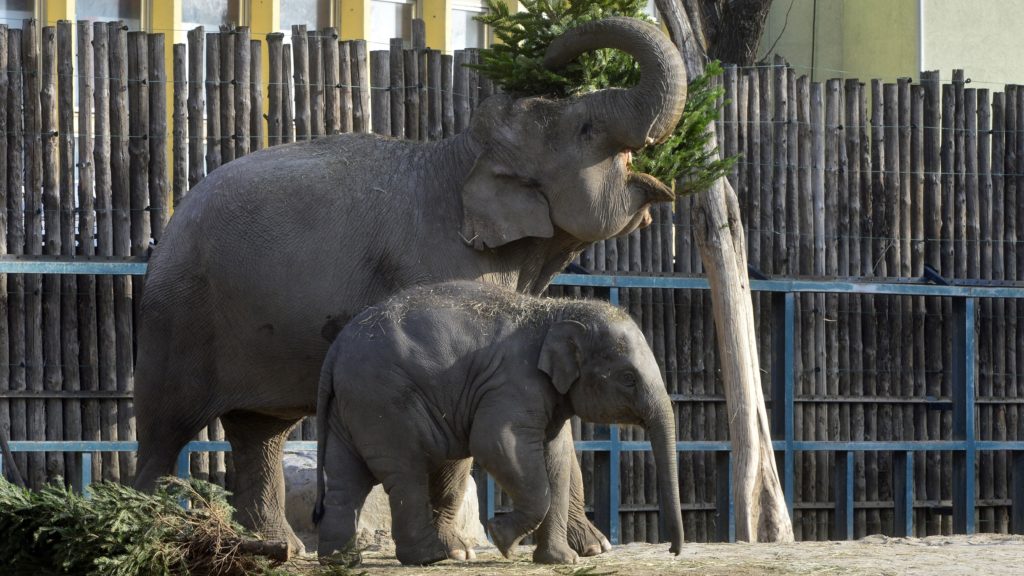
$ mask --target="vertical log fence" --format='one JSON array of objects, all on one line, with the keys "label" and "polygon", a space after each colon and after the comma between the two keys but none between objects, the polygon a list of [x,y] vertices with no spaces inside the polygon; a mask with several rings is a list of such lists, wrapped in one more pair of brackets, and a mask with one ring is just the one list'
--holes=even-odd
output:
[{"label": "vertical log fence", "polygon": [[[720,140],[724,153],[741,157],[729,177],[741,200],[751,266],[768,280],[752,281],[760,344],[785,490],[801,539],[847,538],[873,533],[924,535],[965,531],[1024,532],[1024,420],[1021,415],[1024,322],[1020,322],[1024,253],[1016,233],[1024,221],[1024,206],[1016,192],[1024,186],[1023,89],[970,89],[961,71],[943,85],[937,72],[922,72],[920,81],[808,80],[779,61],[748,69],[726,68]],[[366,132],[432,142],[466,131],[474,110],[496,88],[471,67],[481,56],[475,49],[444,55],[419,43],[392,42],[389,50],[369,51],[363,40],[340,41],[336,30],[293,27],[290,43],[281,33],[267,36],[268,77],[263,79],[262,48],[246,28],[190,31],[166,71],[164,35],[128,31],[119,23],[62,23],[47,28],[30,21],[21,28],[0,26],[0,265],[0,371],[0,428],[12,438],[18,464],[36,486],[59,475],[83,485],[95,479],[129,482],[134,474],[133,337],[146,259],[173,210],[206,175],[228,161],[263,148],[347,132]],[[588,247],[576,263],[590,275],[562,275],[550,292],[572,296],[609,297],[629,310],[647,334],[678,412],[684,518],[690,540],[729,539],[727,418],[714,344],[715,331],[690,222],[691,197],[681,195],[675,204],[654,207],[650,228]],[[652,459],[642,429],[575,423],[593,515],[620,543],[660,539]],[[222,429],[215,421],[184,454],[183,470],[222,483],[227,472]],[[485,511],[503,511],[509,500],[486,480],[481,485]],[[291,438],[308,448],[314,430],[298,426]]]}]

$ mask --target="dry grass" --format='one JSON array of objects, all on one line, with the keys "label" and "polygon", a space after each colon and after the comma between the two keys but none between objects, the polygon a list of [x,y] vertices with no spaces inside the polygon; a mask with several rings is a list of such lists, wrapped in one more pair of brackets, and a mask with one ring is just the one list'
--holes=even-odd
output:
[{"label": "dry grass", "polygon": [[[582,559],[576,566],[547,566],[533,564],[530,560],[531,548],[521,547],[511,560],[502,559],[494,548],[478,548],[478,560],[467,563],[445,562],[427,567],[402,567],[394,558],[393,551],[384,549],[364,552],[364,563],[354,572],[374,576],[438,576],[447,574],[470,576],[501,575],[530,576],[651,576],[665,574],[727,576],[778,575],[897,575],[910,574],[948,576],[963,574],[1004,575],[1024,574],[1024,536],[984,535],[908,539],[874,536],[851,542],[804,542],[786,545],[766,544],[687,544],[679,557],[668,554],[668,545],[633,544],[620,546],[599,557]],[[301,558],[284,568],[299,574],[308,573],[316,562]]]}]

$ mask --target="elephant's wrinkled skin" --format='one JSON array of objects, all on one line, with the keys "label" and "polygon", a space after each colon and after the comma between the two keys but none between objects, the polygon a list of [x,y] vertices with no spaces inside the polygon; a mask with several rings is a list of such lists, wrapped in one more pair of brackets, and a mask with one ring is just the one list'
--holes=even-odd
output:
[{"label": "elephant's wrinkled skin", "polygon": [[644,424],[650,435],[657,465],[662,511],[675,554],[682,545],[673,409],[657,364],[642,332],[626,313],[604,302],[530,297],[488,284],[463,281],[411,288],[359,314],[344,328],[329,351],[321,375],[317,408],[319,552],[322,558],[345,549],[355,535],[359,509],[374,484],[382,482],[390,498],[397,556],[403,564],[426,564],[449,558],[466,558],[468,548],[454,535],[434,525],[431,488],[424,480],[470,456],[490,473],[513,499],[513,512],[492,519],[487,527],[495,544],[504,555],[524,536],[540,527],[534,561],[571,564],[578,557],[566,541],[570,481],[568,464],[574,457],[569,417],[576,414],[592,422]]},{"label": "elephant's wrinkled skin", "polygon": [[[629,232],[649,221],[649,203],[670,200],[673,195],[652,177],[628,170],[629,152],[670,135],[685,102],[685,74],[677,52],[656,26],[620,17],[588,24],[566,33],[550,46],[547,63],[562,66],[581,52],[604,46],[623,49],[638,58],[643,78],[634,88],[604,90],[565,100],[495,96],[480,105],[466,133],[439,143],[415,143],[353,133],[275,147],[242,157],[210,173],[177,208],[150,260],[141,310],[135,390],[139,460],[138,487],[149,490],[159,476],[172,472],[179,448],[218,415],[233,449],[235,503],[240,521],[269,539],[286,539],[301,549],[284,518],[284,487],[280,461],[286,433],[298,419],[314,412],[317,375],[331,341],[351,317],[370,305],[411,286],[454,279],[480,280],[535,294],[590,242]],[[609,544],[583,515],[581,477],[575,462],[569,540],[579,553],[598,554]],[[462,484],[466,470],[451,473],[451,491]],[[458,503],[440,492],[436,503],[440,508]]]}]

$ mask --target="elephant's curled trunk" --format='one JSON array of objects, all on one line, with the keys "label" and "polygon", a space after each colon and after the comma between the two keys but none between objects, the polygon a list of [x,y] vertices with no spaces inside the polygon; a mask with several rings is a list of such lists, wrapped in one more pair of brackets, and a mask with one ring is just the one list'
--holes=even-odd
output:
[{"label": "elephant's curled trunk", "polygon": [[627,90],[604,90],[591,96],[606,102],[607,110],[626,111],[615,116],[620,119],[617,127],[622,136],[624,147],[638,149],[645,145],[664,141],[671,135],[682,114],[686,99],[687,87],[687,75],[678,51],[665,34],[655,25],[632,18],[622,17],[612,17],[583,24],[564,33],[551,43],[546,53],[544,63],[549,69],[560,69],[582,53],[603,48],[619,49],[632,55],[640,65],[641,79],[637,85]]},{"label": "elephant's curled trunk", "polygon": [[669,534],[670,550],[673,554],[680,554],[684,536],[679,497],[678,472],[674,416],[667,397],[664,402],[658,402],[649,411],[643,422],[651,442],[657,473],[660,512]]}]

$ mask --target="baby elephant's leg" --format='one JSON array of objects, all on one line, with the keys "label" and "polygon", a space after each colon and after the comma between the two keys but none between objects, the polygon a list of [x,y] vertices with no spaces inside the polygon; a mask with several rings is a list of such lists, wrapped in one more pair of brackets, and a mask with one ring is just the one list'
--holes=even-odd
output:
[{"label": "baby elephant's leg", "polygon": [[472,452],[474,457],[495,479],[513,500],[513,512],[492,518],[488,523],[488,529],[494,544],[505,557],[509,557],[514,546],[525,536],[537,529],[548,512],[551,496],[545,462],[544,443],[540,434],[535,438],[525,438],[505,427],[494,429],[479,427],[473,429]]},{"label": "baby elephant's leg", "polygon": [[570,467],[575,455],[570,424],[566,422],[560,434],[548,444],[545,453],[549,481],[551,488],[551,504],[545,519],[534,536],[537,543],[533,556],[535,562],[553,564],[571,564],[577,561],[578,555],[568,544],[567,529],[570,493]]},{"label": "baby elephant's leg", "polygon": [[337,437],[331,437],[327,443],[324,466],[327,479],[325,488],[323,516],[319,525],[318,555],[322,563],[341,563],[351,566],[359,563],[361,559],[359,553],[354,548],[359,512],[375,481],[365,463],[351,448],[347,443]]},{"label": "baby elephant's leg", "polygon": [[472,459],[467,459],[447,461],[441,468],[432,472],[429,479],[430,489],[430,498],[434,512],[434,522],[440,538],[444,542],[448,552],[449,558],[457,560],[473,560],[475,556],[472,546],[463,536],[458,526],[458,516],[464,496],[466,484],[472,465]]},{"label": "baby elephant's leg", "polygon": [[447,559],[449,555],[448,548],[441,539],[434,524],[433,509],[430,501],[428,488],[423,481],[428,477],[428,467],[408,463],[404,470],[384,477],[384,483],[389,495],[392,518],[392,528],[398,561],[406,565],[426,565]]}]

